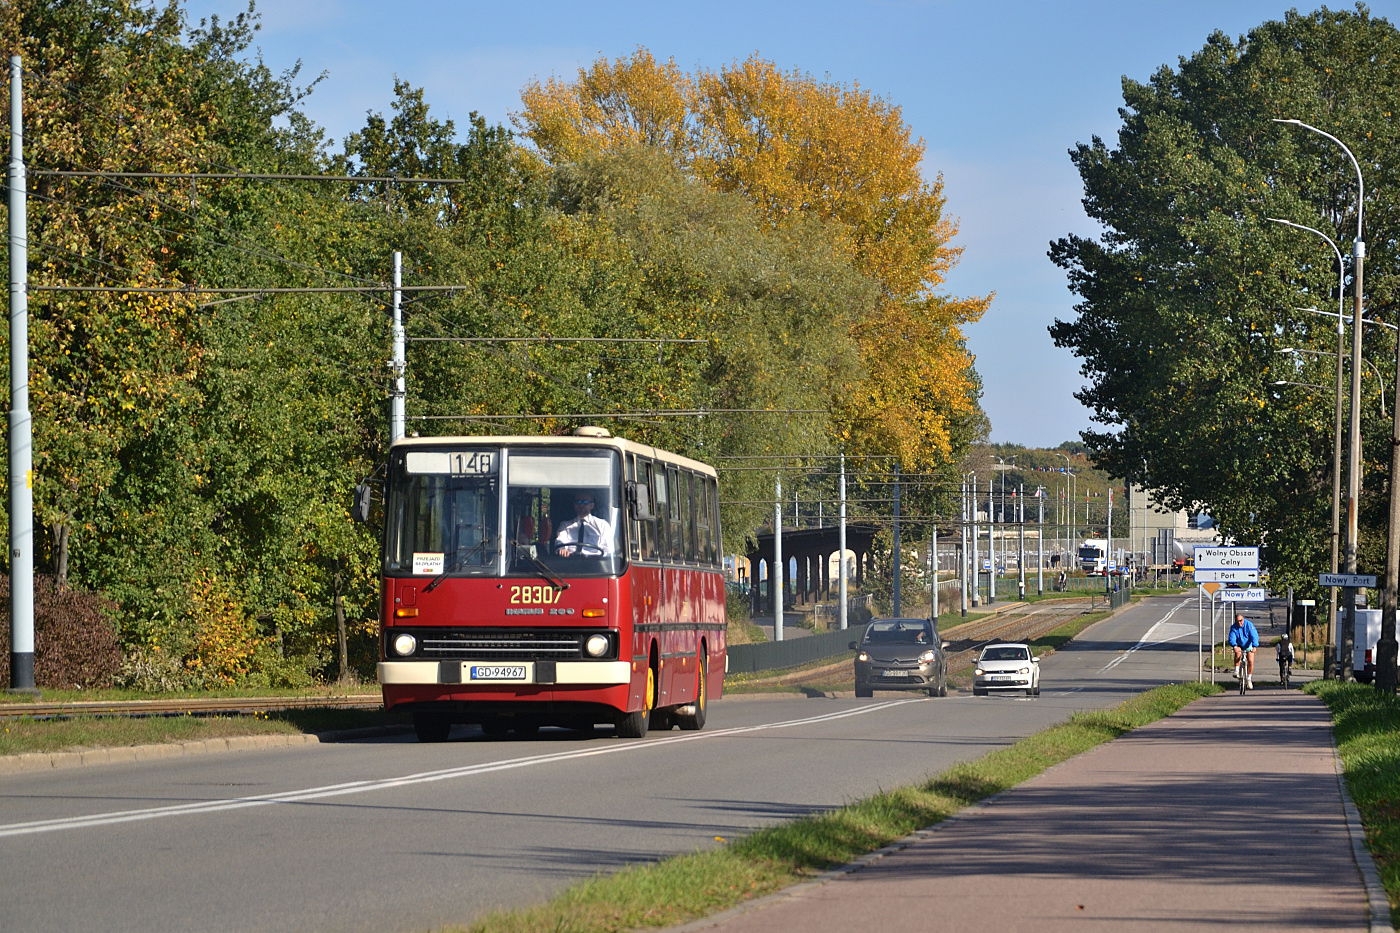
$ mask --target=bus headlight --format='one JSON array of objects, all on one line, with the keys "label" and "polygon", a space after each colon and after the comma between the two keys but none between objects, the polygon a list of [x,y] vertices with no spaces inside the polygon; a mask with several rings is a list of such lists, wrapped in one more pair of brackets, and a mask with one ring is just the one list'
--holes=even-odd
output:
[{"label": "bus headlight", "polygon": [[392,645],[394,652],[400,656],[407,656],[413,654],[416,648],[416,638],[410,634],[404,633],[396,636],[393,640]]},{"label": "bus headlight", "polygon": [[610,646],[610,641],[607,636],[600,634],[593,634],[587,638],[584,647],[586,653],[591,657],[597,658],[602,657],[607,654]]}]

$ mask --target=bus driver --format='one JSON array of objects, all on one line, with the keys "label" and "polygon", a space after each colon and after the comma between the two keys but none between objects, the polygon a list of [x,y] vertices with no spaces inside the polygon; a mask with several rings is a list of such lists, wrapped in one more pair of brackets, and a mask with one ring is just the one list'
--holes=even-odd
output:
[{"label": "bus driver", "polygon": [[576,518],[562,525],[555,539],[555,551],[559,556],[604,557],[612,556],[614,550],[613,531],[609,522],[592,514],[594,503],[593,494],[582,491],[574,496],[573,505]]}]

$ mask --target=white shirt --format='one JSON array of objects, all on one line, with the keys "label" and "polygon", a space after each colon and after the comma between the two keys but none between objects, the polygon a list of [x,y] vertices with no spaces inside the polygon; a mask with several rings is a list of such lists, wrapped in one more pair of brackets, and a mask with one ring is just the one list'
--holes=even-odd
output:
[{"label": "white shirt", "polygon": [[611,556],[614,551],[613,531],[609,522],[594,515],[590,514],[579,518],[575,518],[562,526],[555,538],[556,545],[586,545],[589,550],[580,556],[599,556],[596,551],[601,551],[601,556]]}]

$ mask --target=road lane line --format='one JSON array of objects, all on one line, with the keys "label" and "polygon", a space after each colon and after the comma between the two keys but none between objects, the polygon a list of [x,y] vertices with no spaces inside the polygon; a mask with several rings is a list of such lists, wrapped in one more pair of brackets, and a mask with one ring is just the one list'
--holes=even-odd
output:
[{"label": "road lane line", "polygon": [[553,753],[374,780],[350,782],[285,792],[80,816],[0,825],[0,838],[110,825],[179,816],[198,815],[279,804],[296,803],[474,776],[544,764],[629,752],[644,751],[669,745],[835,721],[925,700],[911,698],[890,701],[809,717],[728,729],[673,736],[645,742],[630,742],[602,748]]},{"label": "road lane line", "polygon": [[1169,621],[1175,613],[1189,604],[1190,599],[1186,599],[1172,608],[1160,619],[1150,627],[1137,644],[1120,655],[1101,668],[1097,673],[1102,674],[1115,667],[1141,648],[1151,645],[1161,644],[1183,636],[1179,635],[1157,641],[1151,641],[1152,633],[1160,626]]}]

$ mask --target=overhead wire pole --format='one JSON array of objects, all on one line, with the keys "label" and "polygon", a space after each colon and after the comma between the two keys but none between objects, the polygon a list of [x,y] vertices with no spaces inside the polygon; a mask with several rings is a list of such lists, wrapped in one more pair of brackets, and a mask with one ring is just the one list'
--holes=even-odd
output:
[{"label": "overhead wire pole", "polygon": [[396,250],[393,254],[393,284],[392,303],[393,325],[393,356],[390,362],[393,385],[391,397],[391,423],[390,438],[391,442],[404,437],[406,432],[406,360],[405,333],[402,321],[402,253]]},{"label": "overhead wire pole", "polygon": [[11,692],[35,693],[34,668],[32,447],[32,422],[28,404],[27,271],[27,184],[23,155],[22,69],[20,56],[10,57],[10,110],[11,141],[8,171],[9,207],[10,354],[11,395],[8,422],[9,429],[10,557],[11,596],[10,687]]},{"label": "overhead wire pole", "polygon": [[892,558],[893,572],[892,605],[893,614],[896,618],[901,616],[901,549],[899,468],[897,461],[894,466],[893,525],[893,543]]},{"label": "overhead wire pole", "polygon": [[840,457],[840,469],[839,492],[840,497],[838,541],[840,554],[838,592],[839,605],[838,614],[838,623],[841,630],[848,629],[848,604],[847,559],[846,554],[847,542],[846,477],[844,452]]},{"label": "overhead wire pole", "polygon": [[780,475],[775,475],[774,523],[774,561],[769,576],[770,598],[774,611],[774,641],[784,641],[783,603],[784,599],[782,539],[782,508],[783,504]]}]

